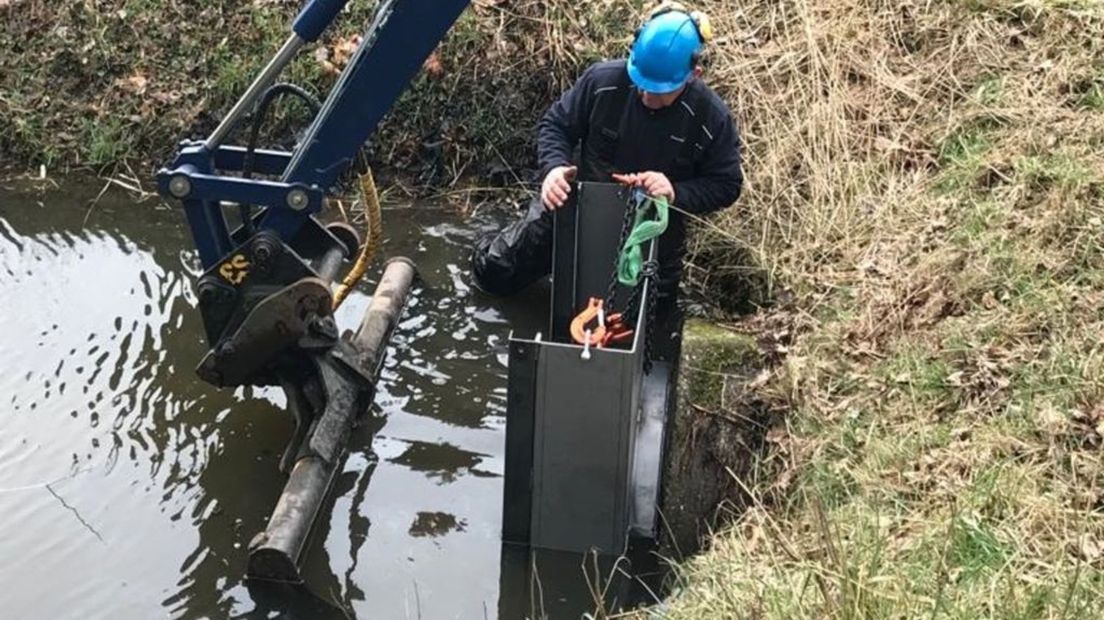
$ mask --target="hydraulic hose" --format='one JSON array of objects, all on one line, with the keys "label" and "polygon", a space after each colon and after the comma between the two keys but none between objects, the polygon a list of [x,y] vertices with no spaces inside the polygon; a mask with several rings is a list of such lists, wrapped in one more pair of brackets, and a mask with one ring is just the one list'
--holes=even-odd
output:
[{"label": "hydraulic hose", "polygon": [[[295,84],[285,83],[279,83],[271,86],[265,91],[252,117],[252,121],[243,164],[242,175],[245,180],[251,178],[255,164],[255,154],[261,128],[265,120],[271,104],[277,97],[287,94],[294,95],[303,101],[310,109],[313,115],[317,115],[321,108],[321,102],[309,92]],[[242,203],[239,207],[243,228],[250,237],[256,232],[252,217],[252,204]]]},{"label": "hydraulic hose", "polygon": [[365,241],[358,257],[352,268],[336,289],[334,296],[333,307],[335,311],[340,307],[352,289],[363,276],[378,251],[382,236],[382,219],[381,206],[376,185],[370,168],[366,168],[365,172],[359,176],[360,193],[366,220],[366,230]]}]

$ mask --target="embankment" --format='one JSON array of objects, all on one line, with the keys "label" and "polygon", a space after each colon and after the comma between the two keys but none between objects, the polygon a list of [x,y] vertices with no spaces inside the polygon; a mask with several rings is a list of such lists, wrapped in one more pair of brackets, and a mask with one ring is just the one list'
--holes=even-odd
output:
[{"label": "embankment", "polygon": [[[1104,606],[1104,289],[1104,11],[1098,0],[788,0],[741,2],[706,0],[718,31],[706,77],[736,109],[746,143],[747,190],[736,207],[700,229],[690,283],[718,298],[745,298],[753,281],[775,304],[733,326],[756,335],[772,363],[746,385],[749,397],[787,416],[767,431],[761,468],[773,473],[740,480],[746,511],[713,538],[708,552],[680,565],[679,591],[666,612],[673,618],[1091,617]],[[13,42],[0,61],[0,151],[8,162],[93,166],[160,161],[180,136],[207,129],[283,34],[293,2],[14,0],[1,9],[0,39]],[[485,2],[477,2],[382,128],[373,146],[376,161],[419,171],[427,183],[498,172],[531,163],[531,130],[537,115],[588,61],[626,49],[642,3],[614,0]],[[322,88],[328,81],[324,63],[368,13],[366,2],[318,54],[301,59],[290,77]]]}]

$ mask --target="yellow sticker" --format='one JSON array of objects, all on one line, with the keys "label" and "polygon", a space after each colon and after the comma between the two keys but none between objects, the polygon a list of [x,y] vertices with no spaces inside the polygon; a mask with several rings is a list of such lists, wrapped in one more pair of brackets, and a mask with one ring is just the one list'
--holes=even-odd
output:
[{"label": "yellow sticker", "polygon": [[237,254],[220,266],[219,273],[226,281],[235,286],[239,285],[248,277],[250,264],[245,255],[241,254]]}]

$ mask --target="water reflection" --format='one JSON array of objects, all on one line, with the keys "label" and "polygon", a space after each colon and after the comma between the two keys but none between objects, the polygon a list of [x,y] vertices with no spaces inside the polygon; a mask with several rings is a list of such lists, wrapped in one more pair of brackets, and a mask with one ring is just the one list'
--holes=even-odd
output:
[{"label": "water reflection", "polygon": [[[510,329],[532,332],[542,328],[547,288],[504,303],[484,298],[464,284],[463,269],[473,236],[498,224],[494,219],[462,224],[443,210],[386,211],[387,253],[410,255],[421,266],[421,278],[384,368],[374,418],[356,431],[326,519],[320,521],[304,567],[313,592],[268,588],[242,582],[248,541],[263,528],[283,484],[275,466],[292,428],[279,390],[219,391],[199,381],[192,370],[206,349],[192,287],[197,263],[180,213],[109,194],[88,211],[99,186],[38,196],[24,189],[0,189],[0,361],[0,514],[4,515],[0,548],[0,606],[5,617],[101,617],[488,618],[500,610],[500,568],[506,566],[503,618],[514,613],[517,601],[529,601],[528,586],[510,586],[515,577],[527,583],[524,567],[501,561],[499,539],[505,403],[505,344]],[[341,326],[354,326],[370,300],[362,293],[351,296],[338,317]],[[581,576],[578,561],[553,570]],[[570,598],[545,592],[549,601]]]}]

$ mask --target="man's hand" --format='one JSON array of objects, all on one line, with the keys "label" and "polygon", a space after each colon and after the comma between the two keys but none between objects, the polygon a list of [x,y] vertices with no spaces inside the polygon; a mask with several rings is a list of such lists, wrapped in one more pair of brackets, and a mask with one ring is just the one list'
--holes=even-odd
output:
[{"label": "man's hand", "polygon": [[559,166],[549,171],[542,184],[541,193],[541,200],[546,209],[551,210],[558,209],[564,205],[571,191],[571,185],[575,178],[577,170],[576,166]]},{"label": "man's hand", "polygon": [[630,174],[613,174],[612,176],[615,181],[630,186],[638,186],[643,188],[650,195],[655,197],[662,196],[666,197],[672,204],[675,200],[675,191],[673,185],[666,175],[659,172],[647,171],[643,172]]}]

